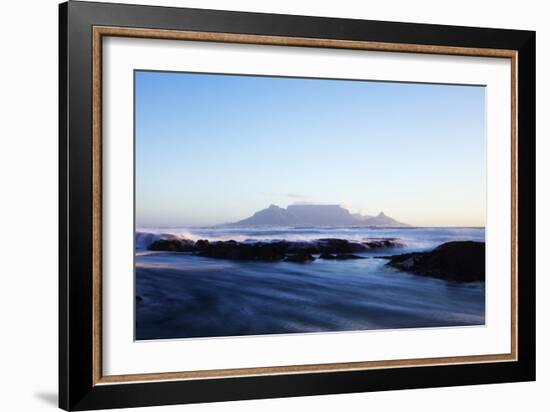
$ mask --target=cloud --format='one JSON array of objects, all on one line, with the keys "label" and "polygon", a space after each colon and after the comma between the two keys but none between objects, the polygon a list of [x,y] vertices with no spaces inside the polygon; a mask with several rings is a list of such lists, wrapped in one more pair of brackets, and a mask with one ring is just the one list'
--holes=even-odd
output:
[{"label": "cloud", "polygon": [[292,193],[288,193],[286,196],[293,199],[307,200],[308,198],[308,196],[300,194]]},{"label": "cloud", "polygon": [[309,201],[308,201],[296,201],[291,204],[293,205],[327,205],[332,203],[321,202]]}]

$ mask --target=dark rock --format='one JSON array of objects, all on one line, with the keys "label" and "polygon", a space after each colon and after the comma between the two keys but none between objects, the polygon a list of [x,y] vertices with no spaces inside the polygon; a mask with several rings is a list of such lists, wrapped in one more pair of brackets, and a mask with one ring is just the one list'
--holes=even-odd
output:
[{"label": "dark rock", "polygon": [[[222,259],[237,260],[280,261],[288,257],[287,261],[305,261],[314,260],[312,254],[322,254],[321,259],[333,259],[337,260],[350,259],[359,259],[363,258],[352,253],[366,250],[370,247],[363,243],[333,238],[326,238],[307,242],[303,241],[288,241],[243,243],[232,240],[211,242],[204,239],[194,241],[183,239],[163,239],[153,242],[147,249],[154,251],[183,252],[192,252],[199,256]],[[378,247],[389,247],[395,243],[393,239],[386,240],[376,240]]]},{"label": "dark rock", "polygon": [[207,249],[210,245],[210,243],[208,240],[200,239],[201,240],[197,240],[195,244],[195,250],[199,250],[198,251]]},{"label": "dark rock", "polygon": [[359,259],[365,259],[365,257],[360,256],[352,254],[340,254],[320,253],[322,254],[318,257],[321,259],[332,260],[340,260]]},{"label": "dark rock", "polygon": [[372,239],[361,243],[367,248],[370,249],[388,248],[395,247],[403,247],[403,244],[393,238],[388,238],[386,239]]},{"label": "dark rock", "polygon": [[462,282],[485,281],[485,242],[463,241],[455,241],[442,244],[430,252],[424,252],[410,253],[385,257],[389,260],[388,265],[399,269],[421,275],[439,278],[451,281]]},{"label": "dark rock", "polygon": [[201,244],[201,249],[196,253],[200,256],[204,256],[208,257],[235,260],[249,260],[276,261],[284,259],[288,244],[285,242],[275,242],[271,243],[265,242],[260,242],[251,244],[241,243],[231,240],[229,241],[221,241],[205,244]]},{"label": "dark rock", "polygon": [[320,253],[319,248],[318,242],[316,241],[311,242],[311,241],[293,241],[288,243],[288,247],[287,251],[290,253],[303,253],[316,254]]},{"label": "dark rock", "polygon": [[374,249],[396,247],[404,246],[394,238],[382,239],[377,239],[360,242],[354,242],[342,239],[332,238],[318,239],[318,253],[327,253],[331,254],[335,253],[340,254],[346,254],[364,251],[370,249]]},{"label": "dark rock", "polygon": [[311,254],[305,253],[298,253],[296,254],[291,254],[286,256],[285,261],[290,262],[301,263],[305,263],[314,261],[315,259]]},{"label": "dark rock", "polygon": [[361,243],[351,242],[347,240],[342,239],[330,238],[318,239],[319,251],[321,253],[350,253],[363,251],[367,249],[367,247]]},{"label": "dark rock", "polygon": [[149,245],[148,250],[155,251],[183,252],[189,252],[195,250],[195,245],[193,241],[184,239],[160,239],[155,241]]}]

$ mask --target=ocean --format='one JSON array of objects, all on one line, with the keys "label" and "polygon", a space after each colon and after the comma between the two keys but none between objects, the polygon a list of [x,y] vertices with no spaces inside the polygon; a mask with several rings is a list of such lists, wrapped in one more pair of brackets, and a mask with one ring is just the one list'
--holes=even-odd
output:
[{"label": "ocean", "polygon": [[[136,233],[135,285],[136,297],[135,338],[141,340],[277,334],[335,332],[383,329],[450,327],[485,325],[485,283],[455,283],[405,272],[386,266],[387,260],[374,257],[430,250],[445,242],[459,240],[485,241],[485,228],[184,228],[139,228]],[[335,238],[356,241],[383,238],[396,238],[403,246],[354,253],[367,258],[354,260],[316,260],[310,263],[246,261],[217,259],[185,253],[147,251],[148,244],[167,235],[189,239],[234,240],[239,242],[294,241],[312,241],[323,238]]]}]

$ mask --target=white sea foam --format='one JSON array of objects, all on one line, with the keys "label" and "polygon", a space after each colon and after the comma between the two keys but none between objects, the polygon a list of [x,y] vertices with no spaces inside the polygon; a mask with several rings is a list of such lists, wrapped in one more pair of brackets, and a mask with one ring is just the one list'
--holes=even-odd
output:
[{"label": "white sea foam", "polygon": [[295,242],[312,242],[324,238],[334,238],[343,239],[354,242],[362,242],[372,240],[393,238],[404,244],[407,250],[424,250],[432,248],[449,241],[464,240],[485,241],[485,230],[481,228],[355,228],[326,228],[318,227],[304,228],[278,227],[244,228],[201,227],[193,228],[172,227],[174,228],[146,228],[138,229],[136,233],[136,250],[146,250],[149,245],[158,239],[185,239],[195,241],[202,239],[213,241],[222,241],[233,240],[246,243],[279,241],[283,240]]}]

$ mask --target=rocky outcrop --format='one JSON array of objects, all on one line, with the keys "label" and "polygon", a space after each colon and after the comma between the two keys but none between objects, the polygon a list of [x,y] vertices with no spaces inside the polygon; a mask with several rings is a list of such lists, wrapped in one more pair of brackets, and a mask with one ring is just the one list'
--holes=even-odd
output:
[{"label": "rocky outcrop", "polygon": [[337,254],[325,253],[321,253],[321,254],[318,259],[335,260],[341,260],[360,259],[365,259],[365,257],[352,254]]},{"label": "rocky outcrop", "polygon": [[404,246],[394,238],[367,240],[369,241],[354,242],[342,239],[332,238],[325,238],[316,241],[317,247],[317,253],[336,253],[340,254],[347,253],[353,253],[365,251],[371,249],[399,247]]},{"label": "rocky outcrop", "polygon": [[405,246],[401,242],[394,238],[383,238],[379,239],[370,239],[369,241],[363,242],[361,243],[368,249],[393,248],[391,247],[401,247]]},{"label": "rocky outcrop", "polygon": [[224,241],[211,241],[202,239],[195,242],[185,239],[164,239],[156,240],[147,249],[154,251],[179,252],[191,252],[199,256],[222,259],[237,260],[251,260],[271,262],[285,260],[291,262],[302,262],[316,260],[313,256],[319,254],[322,259],[344,260],[349,259],[360,259],[363,257],[353,254],[375,248],[390,248],[402,245],[394,239],[379,239],[357,242],[334,238],[325,238],[312,241],[282,241],[249,243],[232,240]]},{"label": "rocky outcrop", "polygon": [[209,244],[200,246],[202,250],[197,250],[197,255],[215,258],[234,260],[248,260],[271,261],[279,261],[284,259],[289,245],[282,242],[265,243],[261,242],[251,244],[243,243],[239,243],[233,240],[208,243]]},{"label": "rocky outcrop", "polygon": [[464,282],[485,281],[485,242],[463,241],[455,241],[442,244],[430,252],[421,252],[382,257],[390,260],[387,265],[395,268],[420,275],[434,277],[457,282]]},{"label": "rocky outcrop", "polygon": [[297,254],[290,254],[286,256],[285,261],[290,262],[301,263],[305,263],[314,261],[315,259],[311,254],[307,253],[299,253]]},{"label": "rocky outcrop", "polygon": [[367,250],[368,248],[365,244],[358,242],[351,242],[347,240],[334,238],[326,238],[317,240],[318,249],[319,253],[348,253],[359,252]]},{"label": "rocky outcrop", "polygon": [[189,252],[195,250],[195,242],[190,240],[182,239],[160,239],[155,241],[148,246],[148,250],[155,251],[183,252]]}]

